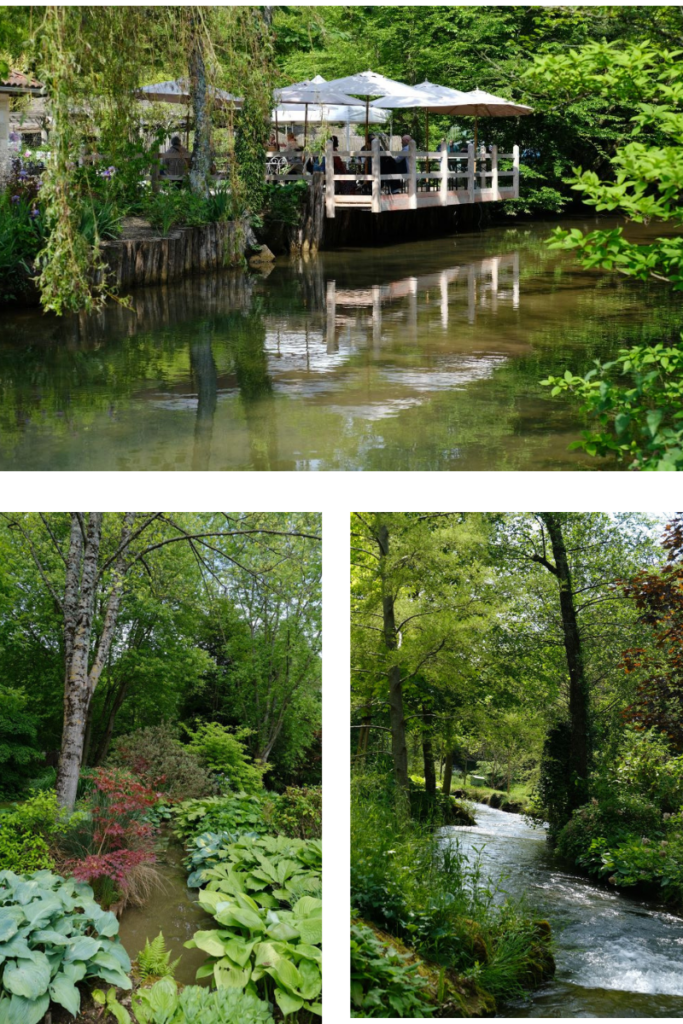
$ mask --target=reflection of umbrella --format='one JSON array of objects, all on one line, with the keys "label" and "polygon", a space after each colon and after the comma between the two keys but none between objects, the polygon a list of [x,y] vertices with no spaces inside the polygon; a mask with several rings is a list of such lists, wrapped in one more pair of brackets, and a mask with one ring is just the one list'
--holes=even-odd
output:
[{"label": "reflection of umbrella", "polygon": [[305,109],[304,148],[306,143],[308,120],[308,108],[310,104],[319,105],[326,103],[344,106],[353,105],[354,99],[332,84],[321,81],[312,82],[306,81],[283,88],[274,90],[274,95],[278,104],[297,105],[303,105]]},{"label": "reflection of umbrella", "polygon": [[420,106],[420,94],[409,86],[390,79],[371,71],[367,71],[355,75],[330,81],[328,85],[343,89],[347,92],[364,98],[366,102],[366,149],[368,145],[368,129],[370,117],[370,97],[380,97],[403,96],[407,102],[412,97],[415,101],[414,106]]},{"label": "reflection of umbrella", "polygon": [[[174,103],[188,105],[191,101],[190,82],[186,79],[173,80],[141,87],[135,92],[138,99],[154,102]],[[226,91],[209,86],[209,93],[216,104],[223,105],[233,105],[240,108],[243,103],[242,97],[236,97]]]}]

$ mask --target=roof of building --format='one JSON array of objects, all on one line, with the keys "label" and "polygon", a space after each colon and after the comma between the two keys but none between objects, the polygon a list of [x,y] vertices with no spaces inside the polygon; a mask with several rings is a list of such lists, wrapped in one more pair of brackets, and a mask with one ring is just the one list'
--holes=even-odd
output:
[{"label": "roof of building", "polygon": [[38,93],[42,92],[44,87],[42,83],[26,74],[12,69],[6,78],[0,80],[0,91],[15,93]]}]

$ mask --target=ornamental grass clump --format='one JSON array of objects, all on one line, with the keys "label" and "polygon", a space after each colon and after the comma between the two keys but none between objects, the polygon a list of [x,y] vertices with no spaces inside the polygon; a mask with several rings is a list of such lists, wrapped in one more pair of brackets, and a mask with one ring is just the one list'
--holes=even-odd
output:
[{"label": "ornamental grass clump", "polygon": [[82,981],[97,977],[122,989],[132,988],[128,976],[131,966],[128,954],[118,938],[118,921],[113,913],[104,911],[95,900],[92,887],[45,870],[24,876],[5,870],[0,872],[0,1022],[11,1024],[38,1024],[54,1001],[75,1017],[80,1013],[81,995],[78,984]]}]

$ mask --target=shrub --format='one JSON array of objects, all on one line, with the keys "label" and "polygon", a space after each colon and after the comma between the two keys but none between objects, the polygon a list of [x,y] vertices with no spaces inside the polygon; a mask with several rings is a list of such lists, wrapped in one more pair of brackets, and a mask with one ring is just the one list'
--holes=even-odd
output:
[{"label": "shrub", "polygon": [[149,786],[164,793],[173,799],[197,798],[211,793],[213,788],[209,774],[201,765],[196,752],[180,743],[172,726],[166,723],[156,726],[150,726],[116,739],[108,763],[126,768],[139,777]]},{"label": "shrub", "polygon": [[33,263],[43,246],[47,231],[43,213],[35,201],[20,191],[14,192],[11,187],[0,195],[0,299],[6,300],[18,298],[25,292],[29,284]]},{"label": "shrub", "polygon": [[199,948],[209,954],[209,961],[197,971],[197,978],[212,976],[218,989],[228,988],[266,992],[273,986],[275,1000],[284,1016],[304,1010],[317,1014],[322,1012],[319,998],[322,986],[321,976],[322,902],[307,895],[298,900],[290,911],[265,909],[244,892],[232,897],[217,892],[201,889],[198,901],[200,906],[215,917],[220,927],[216,930],[196,932],[192,939],[185,944],[187,948]]},{"label": "shrub", "polygon": [[655,806],[641,797],[622,794],[615,799],[599,801],[594,798],[591,802],[577,809],[558,835],[557,850],[561,855],[590,870],[599,871],[602,865],[600,847],[594,847],[593,843],[599,839],[609,846],[616,846],[635,836],[639,839],[642,835],[664,838],[662,815]]},{"label": "shrub", "polygon": [[118,938],[118,923],[114,914],[105,911],[95,902],[91,888],[47,871],[40,871],[26,877],[4,870],[0,874],[0,939],[2,943],[3,963],[0,967],[0,1020],[28,1024],[38,1024],[54,1000],[76,1017],[80,1010],[80,993],[77,985],[80,981],[98,977],[121,988],[130,989],[131,983],[127,975],[131,965],[127,953]]},{"label": "shrub", "polygon": [[[137,1024],[196,1024],[200,1021],[204,1024],[274,1024],[269,1004],[250,994],[231,989],[215,991],[199,986],[187,986],[180,993],[175,982],[169,978],[164,978],[150,988],[141,990],[133,996],[133,1010]],[[131,1024],[130,1014],[117,1002],[113,989],[106,994],[99,989],[93,993],[94,1000],[109,1009],[122,1024]]]},{"label": "shrub", "polygon": [[201,226],[207,223],[209,218],[209,211],[206,200],[200,196],[183,187],[179,188],[172,185],[159,188],[159,192],[149,192],[143,201],[144,214],[152,226],[160,230],[163,235],[167,235],[173,227],[178,225],[191,226]]},{"label": "shrub", "polygon": [[82,822],[84,815],[80,813],[69,815],[58,806],[56,793],[47,791],[37,793],[14,809],[0,816],[0,863],[6,869],[22,874],[55,867],[55,860],[61,841]]},{"label": "shrub", "polygon": [[243,728],[234,732],[216,722],[201,723],[194,731],[187,730],[190,739],[189,746],[198,756],[204,765],[219,776],[222,784],[234,792],[254,793],[261,790],[263,776],[268,767],[264,764],[254,764],[242,740],[252,733],[250,729]]},{"label": "shrub", "polygon": [[299,224],[302,207],[306,200],[309,189],[309,181],[302,179],[301,181],[282,184],[278,183],[270,183],[266,186],[265,201],[263,216],[265,222],[271,222],[282,223],[288,226],[295,226]]},{"label": "shrub", "polygon": [[433,1009],[424,999],[426,985],[414,966],[407,965],[406,958],[387,944],[380,941],[368,926],[356,924],[351,927],[351,988],[352,1016],[361,1018],[404,1017],[422,1018],[432,1016]]},{"label": "shrub", "polygon": [[647,837],[633,837],[609,850],[606,840],[595,840],[591,845],[591,854],[594,861],[600,860],[599,875],[608,876],[612,884],[625,887],[646,884],[656,885],[661,888],[666,898],[680,899],[683,894],[683,836],[679,832],[668,840],[652,840]]},{"label": "shrub", "polygon": [[281,794],[273,795],[264,801],[263,811],[265,820],[271,830],[287,836],[305,839],[322,837],[322,787],[289,787]]},{"label": "shrub", "polygon": [[66,862],[76,878],[96,885],[100,899],[110,904],[117,895],[129,896],[137,876],[136,870],[155,861],[153,846],[154,827],[145,820],[146,813],[156,800],[156,794],[125,771],[112,769],[96,769],[87,775],[92,787],[89,799],[89,827],[82,828],[80,839],[80,855]]},{"label": "shrub", "polygon": [[0,793],[21,793],[35,769],[35,764],[40,755],[36,747],[38,727],[38,719],[29,709],[27,696],[23,690],[0,684]]},{"label": "shrub", "polygon": [[263,818],[262,803],[258,796],[241,793],[230,796],[208,798],[201,800],[187,800],[174,808],[176,833],[180,839],[185,840],[204,832],[251,832],[264,833],[269,830]]}]

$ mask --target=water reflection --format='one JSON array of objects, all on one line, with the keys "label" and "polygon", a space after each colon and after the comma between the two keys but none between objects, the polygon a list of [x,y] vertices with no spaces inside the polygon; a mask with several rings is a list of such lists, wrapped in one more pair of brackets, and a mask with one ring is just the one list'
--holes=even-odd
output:
[{"label": "water reflection", "polygon": [[114,304],[96,317],[57,320],[26,310],[0,319],[0,468],[54,469],[567,469],[583,464],[581,456],[567,454],[566,446],[578,430],[574,408],[550,401],[537,382],[546,374],[610,353],[629,338],[643,341],[670,333],[680,314],[663,290],[578,270],[571,255],[549,253],[542,243],[550,225],[373,250],[340,251],[309,260],[281,260],[267,278],[230,272],[133,293],[130,310]]}]

